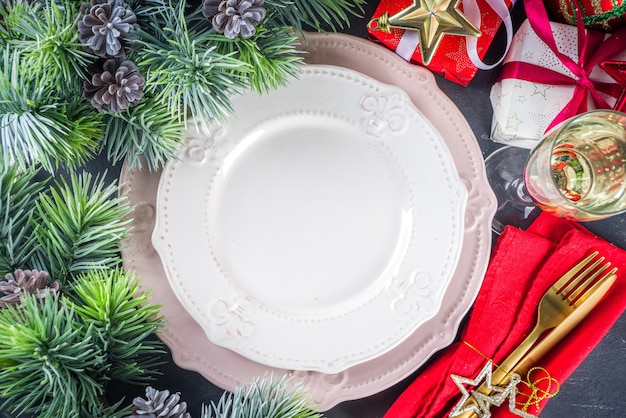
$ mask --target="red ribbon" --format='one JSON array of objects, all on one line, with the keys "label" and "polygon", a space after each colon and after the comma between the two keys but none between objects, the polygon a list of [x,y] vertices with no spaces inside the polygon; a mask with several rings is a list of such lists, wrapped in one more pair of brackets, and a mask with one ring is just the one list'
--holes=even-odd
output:
[{"label": "red ribbon", "polygon": [[579,58],[577,62],[560,52],[556,44],[546,9],[542,0],[525,0],[524,4],[527,17],[530,25],[541,41],[543,41],[564,66],[572,72],[573,77],[536,65],[518,61],[505,63],[500,72],[499,79],[511,78],[551,85],[575,85],[572,98],[551,123],[547,130],[564,120],[588,110],[588,98],[591,97],[597,109],[603,108],[607,109],[612,108],[599,93],[603,93],[613,97],[618,97],[622,89],[618,84],[603,82],[591,79],[589,75],[595,66],[623,50],[626,44],[626,27],[614,33],[605,40],[605,32],[586,30],[579,11],[577,15],[578,48]]}]

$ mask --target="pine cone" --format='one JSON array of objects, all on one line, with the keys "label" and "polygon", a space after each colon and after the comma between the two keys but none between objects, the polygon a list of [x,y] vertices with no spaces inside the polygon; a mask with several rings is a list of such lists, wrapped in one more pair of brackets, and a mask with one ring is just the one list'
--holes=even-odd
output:
[{"label": "pine cone", "polygon": [[245,38],[249,38],[255,34],[257,25],[266,17],[266,11],[262,6],[265,0],[203,0],[202,14],[208,19],[212,21],[212,26],[217,32],[222,33],[228,38],[232,39],[238,36]]},{"label": "pine cone", "polygon": [[60,282],[56,280],[49,285],[48,283],[49,277],[49,273],[45,271],[31,270],[23,270],[19,269],[10,274],[5,275],[5,280],[0,281],[0,292],[5,293],[0,298],[0,308],[4,308],[9,305],[19,305],[24,294],[28,293],[40,298],[44,297],[48,294],[54,294],[58,292],[61,286]]},{"label": "pine cone", "polygon": [[124,54],[125,41],[134,38],[134,33],[138,28],[136,16],[129,6],[122,0],[110,0],[106,1],[98,0],[94,0],[90,3],[83,4],[81,10],[83,17],[78,21],[79,38],[81,43],[85,45],[97,55],[103,57],[107,56],[118,57]]},{"label": "pine cone", "polygon": [[186,402],[180,402],[180,396],[178,393],[170,395],[169,390],[159,391],[151,387],[146,387],[146,399],[138,397],[133,400],[134,409],[133,414],[129,418],[191,418],[190,414],[186,412],[187,406]]},{"label": "pine cone", "polygon": [[143,88],[145,84],[145,80],[132,61],[113,58],[96,62],[96,69],[99,63],[102,65],[101,69],[92,70],[92,77],[91,82],[84,81],[84,90],[85,96],[97,110],[107,110],[116,113],[125,111],[128,107],[137,103],[143,97]]}]

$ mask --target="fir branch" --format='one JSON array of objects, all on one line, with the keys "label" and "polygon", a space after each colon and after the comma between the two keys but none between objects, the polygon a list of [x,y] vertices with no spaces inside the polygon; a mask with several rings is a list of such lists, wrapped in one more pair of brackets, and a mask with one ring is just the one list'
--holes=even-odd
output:
[{"label": "fir branch", "polygon": [[225,54],[234,54],[240,60],[248,64],[249,71],[244,74],[251,89],[260,93],[265,93],[287,84],[290,77],[296,77],[299,72],[299,65],[303,63],[303,58],[297,54],[298,39],[288,27],[282,27],[270,29],[263,27],[258,27],[255,35],[248,39],[236,38],[231,40],[224,37],[215,37],[214,43],[220,46],[220,51]]},{"label": "fir branch", "polygon": [[101,114],[85,109],[88,104],[80,103],[80,97],[75,96],[65,101],[60,98],[55,90],[44,79],[29,76],[21,62],[21,53],[17,50],[12,50],[6,47],[3,51],[0,64],[0,143],[2,147],[0,167],[8,168],[15,164],[27,169],[41,163],[42,167],[51,172],[62,162],[71,168],[84,164],[93,154],[99,144],[93,139],[99,136]]},{"label": "fir branch", "polygon": [[11,44],[22,51],[24,61],[22,65],[26,70],[27,76],[40,78],[59,92],[65,93],[69,98],[82,90],[82,81],[85,77],[87,66],[97,58],[85,51],[79,40],[76,25],[76,17],[78,13],[78,4],[67,1],[44,0],[43,7],[33,7],[30,13],[23,13],[20,19],[12,28],[17,38]]},{"label": "fir branch", "polygon": [[148,23],[148,27],[152,19],[163,13],[162,12],[163,8],[172,7],[170,1],[171,0],[125,0],[125,2],[134,12],[139,22]]},{"label": "fir branch", "polygon": [[116,266],[120,261],[118,244],[127,234],[128,219],[123,219],[131,212],[125,197],[117,197],[117,187],[115,183],[105,186],[103,174],[92,181],[92,175],[85,172],[80,175],[71,172],[69,185],[65,178],[55,182],[55,186],[41,194],[36,206],[36,212],[41,222],[35,227],[35,237],[40,245],[43,259],[47,261],[47,270],[53,278],[65,283],[74,276],[92,269]]},{"label": "fir branch", "polygon": [[[68,133],[67,142],[75,146],[74,144],[80,144],[91,151],[98,148],[102,137],[103,115],[96,112],[90,104],[82,100],[82,95],[76,95],[71,99],[66,102],[65,111],[68,119],[71,123],[71,128]],[[93,154],[90,154],[88,158],[92,158]]]},{"label": "fir branch", "polygon": [[26,295],[20,308],[10,307],[0,310],[0,395],[4,400],[3,407],[14,413],[24,414],[31,413],[41,418],[96,416],[88,414],[94,410],[101,409],[100,400],[104,393],[104,381],[99,377],[104,375],[103,364],[103,357],[91,338],[85,338],[77,323],[77,317],[71,308],[62,303],[57,296],[49,295],[42,300]]},{"label": "fir branch", "polygon": [[322,418],[321,414],[317,413],[308,403],[300,386],[292,386],[286,375],[277,381],[272,375],[253,380],[251,385],[238,387],[234,393],[225,392],[217,404],[213,403],[203,408],[202,418]]},{"label": "fir branch", "polygon": [[38,222],[34,215],[35,202],[39,194],[43,190],[45,183],[34,180],[40,170],[36,169],[25,171],[20,170],[16,165],[7,170],[0,171],[0,245],[2,249],[0,253],[0,277],[10,273],[19,268],[26,269],[41,269],[43,265],[42,261],[37,258],[37,251],[38,246],[36,240],[32,239],[33,227]]},{"label": "fir branch", "polygon": [[14,30],[26,16],[32,13],[37,5],[27,0],[0,1],[0,39],[6,41],[19,38],[19,34]]},{"label": "fir branch", "polygon": [[138,284],[133,273],[125,273],[121,268],[112,270],[91,270],[77,277],[72,285],[69,293],[75,305],[75,311],[86,324],[90,324],[91,335],[106,356],[106,360],[111,366],[107,376],[112,379],[138,384],[142,384],[149,380],[157,371],[153,369],[157,365],[155,354],[163,352],[160,342],[145,339],[156,332],[163,326],[158,311],[159,307],[150,305],[147,293],[138,294]]},{"label": "fir branch", "polygon": [[[164,23],[160,17],[163,13],[162,9],[169,6],[166,4],[167,0],[127,0],[126,2],[135,14],[140,29],[150,28],[155,21]],[[141,38],[141,35],[137,36]]]},{"label": "fir branch", "polygon": [[149,170],[155,170],[164,165],[166,161],[174,156],[176,150],[184,137],[184,126],[177,116],[172,114],[167,105],[157,101],[152,97],[144,97],[141,102],[136,106],[129,107],[125,112],[113,114],[109,113],[105,114],[104,121],[105,125],[104,134],[108,160],[115,164],[125,159],[130,169],[137,167],[141,168],[141,156],[144,156]]},{"label": "fir branch", "polygon": [[124,406],[124,399],[123,399],[112,405],[100,404],[95,406],[87,417],[110,418],[127,418],[132,412],[132,406],[128,405]]},{"label": "fir branch", "polygon": [[187,124],[188,112],[205,126],[209,126],[215,119],[221,119],[233,112],[230,102],[230,95],[243,90],[245,82],[239,74],[246,69],[247,64],[230,55],[222,55],[211,43],[213,38],[207,23],[205,31],[190,31],[187,22],[188,17],[185,13],[185,1],[175,6],[168,2],[150,15],[150,27],[140,31],[139,39],[135,42],[138,46],[138,58],[134,60],[146,78],[147,91],[153,93],[158,101],[166,103],[170,111]]},{"label": "fir branch", "polygon": [[366,0],[265,0],[264,7],[268,10],[270,18],[276,22],[275,24],[286,26],[292,26],[301,33],[304,25],[308,25],[319,31],[324,30],[324,26],[328,26],[333,31],[349,26],[349,15],[360,17]]}]

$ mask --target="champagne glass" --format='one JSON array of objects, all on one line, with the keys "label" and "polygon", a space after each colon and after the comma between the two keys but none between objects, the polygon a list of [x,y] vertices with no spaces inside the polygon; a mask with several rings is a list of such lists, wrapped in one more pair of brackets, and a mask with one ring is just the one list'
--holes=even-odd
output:
[{"label": "champagne glass", "polygon": [[523,177],[524,167],[531,150],[514,146],[505,146],[495,151],[486,158],[485,165],[488,180],[497,198],[498,206],[492,221],[492,230],[498,234],[502,233],[505,227],[509,225],[522,229],[527,228],[539,214],[541,210],[533,201],[526,190]]},{"label": "champagne glass", "polygon": [[550,132],[546,136],[531,153],[524,172],[524,182],[530,196],[542,210],[551,212],[558,216],[565,217],[581,221],[591,221],[605,218],[626,211],[626,114],[615,111],[602,110],[588,112],[569,119]]},{"label": "champagne glass", "polygon": [[[488,177],[501,203],[493,224],[494,231],[500,233],[505,225],[526,226],[543,210],[558,216],[580,221],[600,220],[626,211],[626,114],[611,110],[598,110],[584,113],[569,119],[554,127],[530,153],[526,160],[513,150],[502,150],[495,153],[486,160]],[[508,174],[509,180],[503,182],[503,167],[520,175]],[[503,188],[507,193],[497,192]],[[524,168],[518,171],[520,163]]]}]

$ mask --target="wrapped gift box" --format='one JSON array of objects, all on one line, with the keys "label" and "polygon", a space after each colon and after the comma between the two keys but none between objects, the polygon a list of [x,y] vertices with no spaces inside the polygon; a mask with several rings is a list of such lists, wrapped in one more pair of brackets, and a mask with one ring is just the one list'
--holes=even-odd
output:
[{"label": "wrapped gift box", "polygon": [[[490,97],[493,109],[493,116],[491,136],[494,141],[527,148],[533,148],[563,109],[571,101],[577,84],[573,74],[535,33],[527,19],[517,31],[503,64],[518,62],[526,63],[549,69],[572,78],[570,85],[553,85],[513,78],[504,78],[495,83],[491,90]],[[549,22],[558,50],[578,63],[578,36],[577,27],[553,22]],[[614,80],[597,65],[589,72],[589,79],[595,81],[617,86]],[[597,92],[610,107],[615,103],[615,98],[601,92]],[[626,43],[622,51],[612,58],[620,61],[626,59]],[[598,108],[589,94],[587,97],[588,110]]]},{"label": "wrapped gift box", "polygon": [[[466,36],[444,35],[432,59],[427,68],[451,81],[466,87],[476,74],[478,69],[469,57]],[[369,29],[370,37],[391,49],[407,61],[423,65],[415,31],[392,28],[391,33]],[[502,18],[494,11],[486,0],[463,0],[475,2],[480,12],[480,27],[481,35],[477,40],[476,52],[479,58],[483,59],[502,23]],[[413,4],[413,0],[382,0],[376,10],[372,18],[373,20],[386,12],[391,16]],[[503,2],[502,9],[506,10],[512,6],[511,0],[497,0]],[[463,13],[463,1],[459,6],[459,10]]]}]

